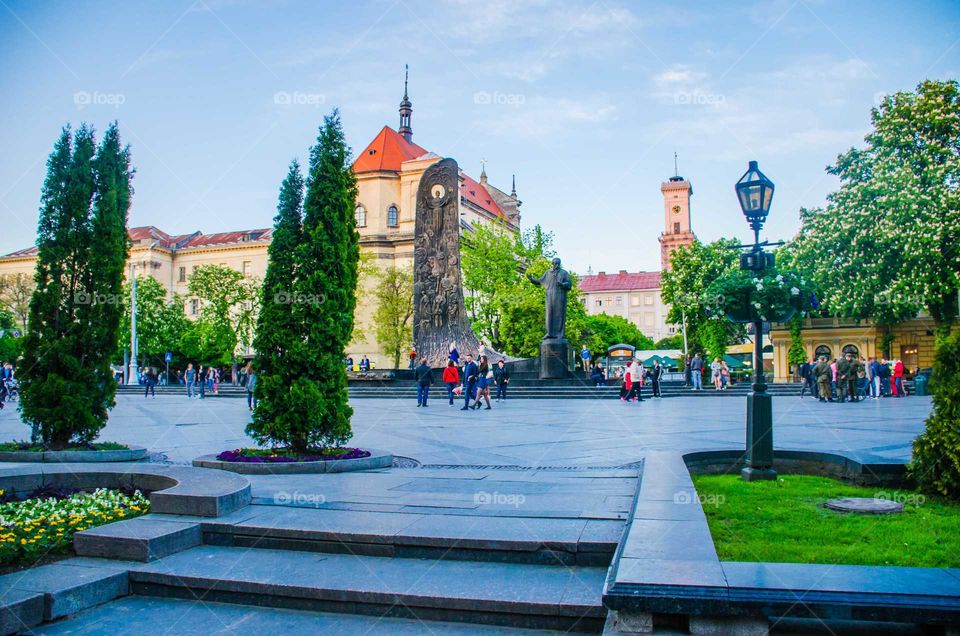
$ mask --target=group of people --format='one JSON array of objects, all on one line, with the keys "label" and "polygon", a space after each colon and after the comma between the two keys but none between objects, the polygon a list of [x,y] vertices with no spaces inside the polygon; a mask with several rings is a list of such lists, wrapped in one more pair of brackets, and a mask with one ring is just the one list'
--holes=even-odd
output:
[{"label": "group of people", "polygon": [[812,359],[801,364],[799,371],[803,383],[800,396],[803,397],[807,391],[821,402],[855,402],[869,398],[878,399],[882,397],[905,397],[907,393],[904,384],[905,367],[902,360],[871,357],[867,360],[848,351],[842,358],[830,360],[827,356],[820,356],[818,360]]},{"label": "group of people", "polygon": [[[199,364],[196,369],[192,363],[188,363],[187,367],[183,374],[183,382],[186,388],[186,394],[188,399],[196,398],[203,399],[208,389],[214,393],[219,393],[219,386],[222,376],[220,369]],[[147,389],[152,391],[152,387]]]},{"label": "group of people", "polygon": [[[357,365],[361,374],[370,371],[371,367],[371,363],[368,357],[364,354]],[[347,371],[353,371],[355,365],[353,357],[348,355],[348,356],[344,358],[344,363]]]},{"label": "group of people", "polygon": [[[492,366],[486,355],[478,354],[475,360],[471,353],[466,354],[462,365],[455,343],[451,343],[446,366],[443,370],[441,380],[447,390],[448,404],[453,407],[458,396],[462,396],[464,401],[461,410],[478,410],[485,404],[485,410],[491,410],[491,390],[496,387],[496,402],[506,401],[511,372],[504,359],[500,359]],[[430,388],[435,384],[434,371],[427,358],[421,357],[415,369],[417,384],[417,407],[427,407]]]},{"label": "group of people", "polygon": [[662,398],[661,383],[665,371],[663,366],[656,359],[650,369],[645,368],[638,357],[628,365],[623,375],[620,391],[620,399],[625,402],[635,401],[640,402],[644,401],[642,390],[647,383],[651,384],[652,398]]}]

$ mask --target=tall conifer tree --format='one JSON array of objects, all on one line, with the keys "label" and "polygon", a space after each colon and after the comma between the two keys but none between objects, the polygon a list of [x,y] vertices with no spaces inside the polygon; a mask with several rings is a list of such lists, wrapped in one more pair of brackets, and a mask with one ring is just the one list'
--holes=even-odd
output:
[{"label": "tall conifer tree", "polygon": [[108,363],[116,350],[120,308],[117,301],[128,250],[126,235],[126,216],[131,193],[128,150],[120,148],[116,125],[112,126],[98,154],[92,130],[83,124],[73,136],[68,126],[63,130],[48,161],[42,194],[37,244],[36,288],[30,302],[29,328],[25,343],[21,408],[24,421],[34,428],[34,439],[52,448],[62,448],[72,442],[90,443],[106,423],[108,410],[113,404],[113,382]]},{"label": "tall conifer tree", "polygon": [[256,356],[254,363],[259,377],[256,389],[259,403],[252,422],[247,427],[247,433],[262,444],[267,442],[289,444],[293,433],[307,422],[296,418],[292,401],[294,383],[304,372],[300,332],[293,313],[294,289],[297,272],[296,253],[302,239],[302,211],[304,182],[298,161],[294,160],[281,186],[271,243],[268,249],[269,260],[262,290],[261,306],[254,341]]}]

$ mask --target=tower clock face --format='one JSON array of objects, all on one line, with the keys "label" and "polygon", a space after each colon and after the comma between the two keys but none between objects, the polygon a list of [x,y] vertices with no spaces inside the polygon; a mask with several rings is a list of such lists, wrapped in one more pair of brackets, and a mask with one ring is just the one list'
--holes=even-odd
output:
[{"label": "tower clock face", "polygon": [[673,206],[672,210],[674,214],[679,214],[681,211],[681,207],[678,205],[674,205],[676,206]]}]

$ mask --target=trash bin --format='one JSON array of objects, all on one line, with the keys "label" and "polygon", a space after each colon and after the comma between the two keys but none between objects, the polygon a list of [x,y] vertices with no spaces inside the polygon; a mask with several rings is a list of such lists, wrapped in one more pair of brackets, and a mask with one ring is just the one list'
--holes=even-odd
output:
[{"label": "trash bin", "polygon": [[918,396],[922,396],[927,395],[927,384],[928,380],[926,375],[918,374],[915,379],[914,383],[915,387],[915,394]]}]

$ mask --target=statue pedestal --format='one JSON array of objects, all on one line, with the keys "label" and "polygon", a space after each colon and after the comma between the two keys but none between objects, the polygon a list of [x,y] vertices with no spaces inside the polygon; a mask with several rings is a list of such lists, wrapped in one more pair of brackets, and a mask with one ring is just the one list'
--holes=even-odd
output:
[{"label": "statue pedestal", "polygon": [[539,379],[552,379],[565,378],[569,377],[570,373],[567,362],[568,358],[568,341],[565,339],[546,339],[541,342],[539,360],[540,364]]}]

